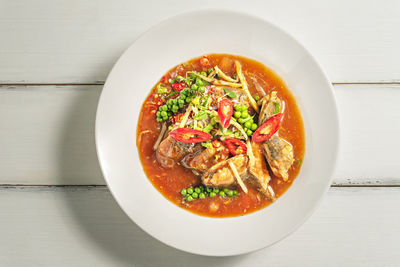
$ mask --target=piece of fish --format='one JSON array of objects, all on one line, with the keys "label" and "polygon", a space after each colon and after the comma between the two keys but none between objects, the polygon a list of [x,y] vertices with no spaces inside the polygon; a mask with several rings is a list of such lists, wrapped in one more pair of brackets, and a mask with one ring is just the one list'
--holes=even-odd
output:
[{"label": "piece of fish", "polygon": [[211,167],[215,164],[225,160],[228,158],[228,154],[225,151],[225,146],[221,144],[218,148],[211,146],[207,148],[198,150],[194,153],[191,153],[185,156],[182,160],[182,165],[187,168],[190,168],[197,175],[202,173]]},{"label": "piece of fish", "polygon": [[[263,143],[264,154],[271,169],[276,176],[281,177],[285,182],[288,178],[288,170],[292,165],[294,161],[294,154],[292,145],[288,142],[279,136],[278,131],[268,140]],[[262,107],[259,116],[259,125],[263,124],[266,121],[274,115],[275,115],[276,103],[278,103],[281,110],[283,107],[282,102],[277,95],[276,90],[267,95],[260,101]]]},{"label": "piece of fish", "polygon": [[241,154],[220,162],[216,164],[207,170],[202,176],[202,181],[205,186],[218,187],[227,187],[232,185],[236,183],[236,179],[229,165],[230,162],[235,166],[240,176],[244,176],[247,173],[248,159],[247,155]]},{"label": "piece of fish", "polygon": [[192,144],[188,144],[176,141],[174,138],[169,135],[167,135],[165,139],[160,143],[156,151],[156,157],[158,161],[163,167],[167,167],[169,168],[174,166],[178,162],[186,155],[193,152],[199,147]]}]

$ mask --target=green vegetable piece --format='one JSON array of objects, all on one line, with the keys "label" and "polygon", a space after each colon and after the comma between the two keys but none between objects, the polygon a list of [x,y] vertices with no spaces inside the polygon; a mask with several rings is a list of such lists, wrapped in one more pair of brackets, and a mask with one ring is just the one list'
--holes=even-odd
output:
[{"label": "green vegetable piece", "polygon": [[243,118],[239,118],[238,121],[241,125],[242,124],[244,123],[244,119]]},{"label": "green vegetable piece", "polygon": [[200,74],[203,76],[207,76],[207,73],[204,71],[203,70]]},{"label": "green vegetable piece", "polygon": [[193,189],[194,188],[188,188],[187,191],[188,194],[192,194],[194,192]]},{"label": "green vegetable piece", "polygon": [[237,190],[233,190],[233,193],[235,196],[238,195],[238,191]]},{"label": "green vegetable piece", "polygon": [[253,131],[255,131],[258,127],[256,123],[252,123],[251,128],[249,128]]},{"label": "green vegetable piece", "polygon": [[252,135],[253,131],[252,132],[249,128],[246,132],[247,135],[250,136]]},{"label": "green vegetable piece", "polygon": [[260,98],[257,94],[254,98],[256,102],[257,101],[261,99]]},{"label": "green vegetable piece", "polygon": [[219,194],[221,197],[225,197],[226,196],[225,192],[221,191],[220,190]]},{"label": "green vegetable piece", "polygon": [[276,114],[280,112],[280,105],[277,101],[275,104],[275,109],[274,113]]},{"label": "green vegetable piece", "polygon": [[225,88],[224,90],[225,94],[227,94],[230,98],[235,99],[237,98],[237,96],[234,92],[230,90]]},{"label": "green vegetable piece", "polygon": [[218,188],[215,188],[214,187],[213,192],[218,193],[219,191],[219,189]]},{"label": "green vegetable piece", "polygon": [[216,193],[214,192],[210,192],[209,195],[211,197],[215,197],[216,195]]},{"label": "green vegetable piece", "polygon": [[198,198],[198,193],[196,192],[195,191],[192,195],[193,198],[196,199]]},{"label": "green vegetable piece", "polygon": [[199,196],[200,199],[204,199],[205,198],[205,194],[204,193],[200,193]]},{"label": "green vegetable piece", "polygon": [[213,70],[213,68],[209,68],[208,70],[208,74],[210,74]]},{"label": "green vegetable piece", "polygon": [[203,86],[199,86],[198,89],[199,92],[204,93],[205,91],[205,87]]},{"label": "green vegetable piece", "polygon": [[206,191],[209,193],[213,191],[213,189],[209,187],[208,187],[207,186]]},{"label": "green vegetable piece", "polygon": [[157,93],[160,94],[164,94],[168,93],[168,88],[163,85],[164,84],[159,83],[157,86]]},{"label": "green vegetable piece", "polygon": [[234,113],[234,117],[237,118],[241,118],[242,113],[239,111],[235,111]]},{"label": "green vegetable piece", "polygon": [[229,191],[225,193],[230,197],[232,197],[234,195],[233,190],[229,190]]},{"label": "green vegetable piece", "polygon": [[196,80],[196,85],[200,86],[203,85],[204,85],[204,83],[202,79],[197,77]]},{"label": "green vegetable piece", "polygon": [[195,84],[194,83],[191,87],[191,89],[196,91],[198,88],[199,87]]},{"label": "green vegetable piece", "polygon": [[191,195],[187,195],[186,200],[186,201],[190,202],[194,200],[192,196]]},{"label": "green vegetable piece", "polygon": [[246,128],[251,129],[252,125],[253,124],[249,121],[246,121],[244,125]]},{"label": "green vegetable piece", "polygon": [[181,193],[182,196],[186,196],[187,194],[187,190],[186,189],[182,189],[180,193]]},{"label": "green vegetable piece", "polygon": [[198,120],[203,120],[207,118],[208,118],[208,114],[204,111],[201,111],[193,117],[193,119]]},{"label": "green vegetable piece", "polygon": [[247,106],[245,105],[241,105],[240,110],[241,111],[247,111]]},{"label": "green vegetable piece", "polygon": [[199,187],[197,187],[193,190],[197,193],[200,193],[201,191]]}]

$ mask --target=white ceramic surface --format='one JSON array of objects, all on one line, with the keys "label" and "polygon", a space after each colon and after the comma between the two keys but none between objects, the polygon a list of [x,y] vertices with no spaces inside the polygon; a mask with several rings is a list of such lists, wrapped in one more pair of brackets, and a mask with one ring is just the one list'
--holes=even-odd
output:
[{"label": "white ceramic surface", "polygon": [[[96,142],[98,155],[103,173],[111,192],[119,204],[131,219],[149,234],[161,241],[178,249],[197,254],[219,256],[234,255],[249,252],[271,245],[291,233],[309,217],[329,187],[336,160],[339,139],[338,130],[338,119],[334,95],[329,81],[321,68],[310,54],[294,39],[279,28],[263,20],[244,14],[215,10],[189,13],[170,18],[147,31],[122,55],[108,77],[99,102],[96,121]],[[136,146],[136,129],[138,117],[142,103],[152,87],[163,74],[172,67],[191,58],[209,53],[224,53],[237,54],[258,60],[274,70],[281,76],[297,99],[304,119],[306,135],[306,153],[300,174],[287,192],[272,205],[255,213],[240,217],[219,219],[199,216],[182,209],[165,199],[152,185],[143,172]]]}]

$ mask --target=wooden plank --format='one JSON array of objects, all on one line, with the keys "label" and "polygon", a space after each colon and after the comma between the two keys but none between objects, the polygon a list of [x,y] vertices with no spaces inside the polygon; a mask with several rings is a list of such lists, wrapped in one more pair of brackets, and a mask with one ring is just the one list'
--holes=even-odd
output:
[{"label": "wooden plank", "polygon": [[[400,215],[395,211],[400,200],[400,188],[331,188],[321,205],[312,217],[292,235],[272,247],[242,256],[221,258],[199,256],[185,253],[169,247],[152,238],[132,223],[116,204],[106,188],[88,188],[84,187],[72,188],[25,187],[9,188],[2,187],[0,191],[1,228],[0,257],[3,266],[192,266],[296,266],[300,261],[302,266],[395,266],[400,260],[398,249],[398,241],[400,237]],[[195,243],[196,237],[195,230],[192,237]]]},{"label": "wooden plank", "polygon": [[[152,0],[144,1],[112,1],[104,0],[79,2],[60,0],[43,0],[39,3],[32,1],[15,0],[2,2],[0,10],[0,31],[1,35],[0,50],[0,83],[96,83],[104,81],[112,66],[122,52],[143,32],[153,25],[173,15],[202,8],[216,8],[229,9],[249,13],[267,19],[291,33],[313,53],[326,69],[333,82],[400,81],[400,72],[398,65],[400,58],[400,38],[396,30],[400,28],[400,2],[396,0],[379,1],[375,0],[361,2],[341,0],[335,1],[272,1],[254,0],[244,3],[225,0],[217,1],[205,0],[201,2],[181,0],[163,1]],[[171,33],[172,39],[182,33]],[[205,20],[203,28],[211,27]]]},{"label": "wooden plank", "polygon": [[[0,149],[0,184],[48,184],[52,185],[95,184],[102,185],[104,182],[99,167],[95,150],[94,135],[95,111],[102,86],[19,86],[17,87],[0,87]],[[337,97],[341,122],[341,136],[342,142],[337,171],[334,182],[335,185],[400,185],[398,157],[400,146],[400,126],[396,123],[400,118],[400,107],[398,103],[400,96],[400,85],[368,85],[336,85],[335,89]]]},{"label": "wooden plank", "polygon": [[2,125],[0,129],[0,165],[1,173],[0,183],[5,184],[104,184],[97,159],[95,147],[94,132],[96,107],[101,90],[101,86],[73,86],[69,87],[47,86],[43,87],[8,87],[0,89],[0,121]]}]

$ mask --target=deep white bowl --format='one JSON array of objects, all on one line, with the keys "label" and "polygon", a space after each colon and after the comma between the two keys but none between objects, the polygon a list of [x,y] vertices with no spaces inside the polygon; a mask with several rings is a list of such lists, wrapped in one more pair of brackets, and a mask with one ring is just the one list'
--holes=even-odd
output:
[{"label": "deep white bowl", "polygon": [[[311,214],[329,187],[336,160],[339,140],[337,111],[334,94],[328,78],[310,53],[292,37],[276,26],[253,16],[227,11],[208,10],[179,15],[166,20],[147,31],[127,49],[118,61],[107,78],[98,106],[96,122],[96,140],[98,156],[105,179],[111,192],[121,207],[132,220],[149,234],[161,241],[178,249],[198,254],[218,256],[233,255],[250,252],[270,245],[282,239],[302,224]],[[306,137],[306,152],[300,174],[286,193],[273,204],[259,211],[245,216],[228,218],[211,218],[199,216],[180,208],[163,197],[153,186],[143,172],[136,145],[136,132],[138,117],[142,104],[152,87],[164,73],[174,66],[187,60],[208,53],[220,53],[237,54],[257,60],[271,68],[281,76],[296,98],[304,120]]]}]

